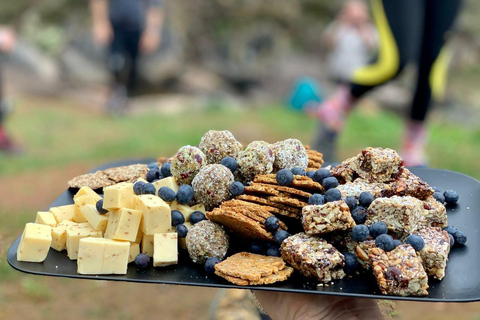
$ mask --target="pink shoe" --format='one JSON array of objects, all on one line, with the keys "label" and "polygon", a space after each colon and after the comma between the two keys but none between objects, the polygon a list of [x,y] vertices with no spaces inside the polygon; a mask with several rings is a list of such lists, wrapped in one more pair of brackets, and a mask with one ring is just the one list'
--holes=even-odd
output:
[{"label": "pink shoe", "polygon": [[331,130],[337,132],[341,131],[344,126],[346,117],[356,100],[355,98],[351,96],[350,89],[347,85],[342,85],[337,90],[334,95],[322,104],[309,107],[307,107],[306,111],[309,116],[318,119],[320,123],[324,124]]}]

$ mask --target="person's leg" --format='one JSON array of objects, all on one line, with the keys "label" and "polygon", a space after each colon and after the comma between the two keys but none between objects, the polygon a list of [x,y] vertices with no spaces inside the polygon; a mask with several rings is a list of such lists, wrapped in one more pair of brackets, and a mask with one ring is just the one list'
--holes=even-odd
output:
[{"label": "person's leg", "polygon": [[425,150],[427,142],[427,137],[425,123],[426,117],[431,104],[433,74],[435,71],[435,65],[440,66],[440,53],[445,43],[445,38],[452,25],[459,11],[462,2],[458,0],[444,0],[440,1],[430,0],[426,0],[426,6],[421,49],[419,59],[417,80],[417,84],[411,107],[409,118],[406,125],[403,141],[403,151],[402,155],[406,165],[425,165],[426,161]]},{"label": "person's leg", "polygon": [[114,115],[121,114],[127,102],[125,72],[126,64],[126,31],[122,28],[117,26],[113,26],[113,37],[110,48],[107,65],[111,75],[110,96],[106,104],[108,112]]},{"label": "person's leg", "polygon": [[377,58],[372,64],[360,68],[354,72],[351,83],[340,87],[334,95],[317,108],[311,109],[310,114],[318,118],[320,125],[312,147],[323,152],[325,161],[335,161],[334,151],[338,133],[343,129],[345,119],[357,99],[370,90],[394,78],[401,72],[405,65],[413,59],[418,49],[420,31],[423,24],[423,1],[417,0],[372,0],[371,4],[373,16],[378,30],[380,41],[380,46]]},{"label": "person's leg", "polygon": [[126,82],[127,94],[129,98],[134,94],[137,87],[137,71],[139,52],[139,44],[142,32],[140,31],[130,31],[127,36],[126,43],[126,50],[129,60],[130,67],[127,71],[127,78]]}]

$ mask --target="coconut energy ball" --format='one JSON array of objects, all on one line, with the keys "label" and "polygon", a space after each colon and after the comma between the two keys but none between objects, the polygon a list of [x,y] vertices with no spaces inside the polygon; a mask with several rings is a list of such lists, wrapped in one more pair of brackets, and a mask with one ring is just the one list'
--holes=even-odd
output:
[{"label": "coconut energy ball", "polygon": [[181,148],[173,158],[171,164],[171,171],[172,175],[176,181],[179,185],[186,184],[191,184],[192,180],[202,167],[206,165],[206,158],[203,152],[199,149],[195,147],[191,146],[185,146]]},{"label": "coconut energy ball", "polygon": [[253,141],[246,147],[244,151],[240,152],[239,157],[237,162],[239,170],[245,178],[249,181],[253,180],[254,176],[258,174],[270,174],[273,170],[273,165],[275,157],[273,151],[270,146],[270,144],[264,141]]},{"label": "coconut energy ball", "polygon": [[305,170],[307,168],[309,159],[306,150],[303,145],[299,140],[295,139],[289,139],[280,141],[273,144],[273,149],[275,157],[274,166],[275,170],[287,169],[291,170],[295,167],[299,167]]},{"label": "coconut energy ball", "polygon": [[242,144],[238,143],[233,135],[230,131],[220,131],[210,130],[202,137],[200,142],[199,147],[206,156],[207,162],[209,164],[219,163],[224,158],[228,156],[232,157],[236,159],[240,150],[241,152]]},{"label": "coconut energy ball", "polygon": [[192,184],[196,201],[204,204],[207,209],[210,209],[218,205],[229,198],[230,196],[229,186],[234,182],[234,177],[231,171],[225,166],[218,164],[209,164],[202,168],[194,178]]},{"label": "coconut energy ball", "polygon": [[193,225],[186,235],[186,245],[191,259],[196,263],[204,263],[209,257],[216,257],[222,259],[225,257],[229,246],[228,237],[222,226],[219,225],[208,220],[204,220]]}]

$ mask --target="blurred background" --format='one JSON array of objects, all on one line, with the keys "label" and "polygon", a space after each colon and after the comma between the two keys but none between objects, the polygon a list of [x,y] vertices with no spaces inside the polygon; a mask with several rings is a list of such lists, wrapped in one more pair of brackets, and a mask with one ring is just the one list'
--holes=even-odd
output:
[{"label": "blurred background", "polygon": [[[325,41],[325,33],[341,11],[344,1],[292,0],[242,0],[152,1],[151,6],[159,10],[157,16],[145,12],[145,30],[152,30],[157,42],[135,39],[141,49],[135,62],[135,88],[129,91],[128,81],[117,81],[118,66],[133,62],[114,56],[108,43],[113,30],[92,30],[92,4],[84,0],[0,0],[0,50],[1,88],[0,137],[6,137],[0,152],[0,318],[37,319],[171,319],[206,319],[217,290],[191,287],[86,281],[25,275],[13,270],[6,261],[6,250],[22,230],[25,223],[34,220],[36,212],[46,209],[67,187],[67,180],[105,163],[125,159],[169,156],[186,144],[196,145],[204,133],[210,129],[231,131],[243,144],[257,139],[272,142],[288,138],[297,138],[309,145],[314,139],[318,121],[302,112],[305,100],[318,104],[334,92],[338,84],[332,76],[328,55],[332,50]],[[466,0],[450,33],[448,74],[445,94],[434,105],[428,116],[428,134],[430,138],[426,148],[429,167],[455,170],[480,180],[480,90],[480,2]],[[407,67],[399,77],[366,96],[353,111],[339,137],[337,149],[337,161],[353,156],[368,145],[400,149],[403,129],[402,120],[411,100],[416,78],[414,65]],[[381,301],[385,314],[397,319],[480,319],[480,303],[458,304],[431,304]]]}]

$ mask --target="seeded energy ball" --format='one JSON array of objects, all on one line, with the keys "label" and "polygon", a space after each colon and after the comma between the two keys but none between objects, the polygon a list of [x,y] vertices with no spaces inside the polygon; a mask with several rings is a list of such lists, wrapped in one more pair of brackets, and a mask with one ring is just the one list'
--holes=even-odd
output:
[{"label": "seeded energy ball", "polygon": [[179,149],[179,150],[172,160],[171,165],[171,171],[172,175],[176,181],[179,185],[186,184],[190,184],[195,176],[206,163],[206,158],[202,151],[195,147],[189,146],[185,146]]},{"label": "seeded energy ball", "polygon": [[204,220],[193,225],[187,234],[186,239],[187,250],[188,250],[190,257],[195,263],[204,263],[209,257],[215,257],[223,259],[229,247],[228,237],[222,226],[219,225],[208,220]]},{"label": "seeded energy ball", "polygon": [[206,156],[207,162],[209,164],[219,163],[224,158],[228,156],[232,157],[236,159],[238,156],[238,154],[242,147],[240,143],[238,143],[232,133],[228,131],[218,131],[210,130],[202,137],[200,142],[199,147]]},{"label": "seeded energy ball", "polygon": [[195,199],[199,202],[204,204],[207,209],[211,209],[230,197],[229,187],[234,181],[234,177],[230,170],[224,166],[219,164],[209,164],[202,168],[194,178],[192,184],[194,191]]},{"label": "seeded energy ball", "polygon": [[250,181],[253,180],[254,176],[258,174],[270,174],[273,170],[273,165],[275,157],[269,143],[262,141],[253,141],[248,145],[244,151],[240,153],[239,158],[237,163],[241,172],[246,179]]},{"label": "seeded energy ball", "polygon": [[308,165],[308,156],[306,151],[303,145],[299,140],[295,139],[289,139],[277,142],[273,145],[273,149],[275,157],[274,166],[275,170],[288,169],[290,170],[296,167],[299,167],[305,170]]}]

